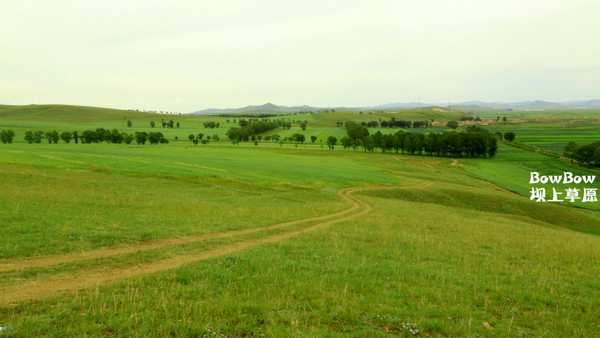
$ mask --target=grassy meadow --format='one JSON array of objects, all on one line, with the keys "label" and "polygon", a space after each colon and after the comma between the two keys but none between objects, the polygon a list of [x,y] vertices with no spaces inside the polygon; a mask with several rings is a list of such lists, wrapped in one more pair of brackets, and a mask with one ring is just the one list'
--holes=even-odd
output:
[{"label": "grassy meadow", "polygon": [[[494,159],[455,159],[322,148],[319,143],[296,146],[270,143],[230,145],[224,135],[234,118],[166,115],[87,108],[85,119],[73,108],[36,110],[2,106],[0,110],[0,129],[13,129],[17,135],[13,144],[0,144],[0,225],[0,326],[11,330],[0,331],[5,336],[304,336],[563,336],[594,336],[600,327],[600,264],[600,203],[536,203],[529,200],[529,171],[556,174],[569,170],[578,175],[594,175],[598,172],[572,165],[565,161],[502,144]],[[83,144],[27,144],[22,138],[26,130],[81,130],[102,127],[121,131],[150,130],[150,117],[171,142],[167,145]],[[321,138],[344,135],[344,129],[334,126],[339,119],[374,120],[368,113],[317,113],[282,117],[309,122],[305,133],[296,125],[280,134],[299,132]],[[223,134],[222,141],[194,147],[187,139],[187,133]],[[559,134],[552,126],[536,123],[522,141],[536,143],[532,135]],[[180,128],[163,128],[158,125],[162,117],[182,123]],[[204,121],[220,121],[221,129],[204,129]],[[435,120],[456,118],[434,110]],[[389,114],[421,116],[417,110]]]}]

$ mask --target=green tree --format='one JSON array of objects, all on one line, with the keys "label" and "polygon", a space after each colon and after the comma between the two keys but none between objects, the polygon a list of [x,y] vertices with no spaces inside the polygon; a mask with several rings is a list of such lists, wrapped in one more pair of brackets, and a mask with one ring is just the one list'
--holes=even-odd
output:
[{"label": "green tree", "polygon": [[346,126],[347,133],[350,138],[354,140],[361,140],[365,138],[367,136],[369,136],[369,132],[366,126],[360,125],[352,121],[347,121]]},{"label": "green tree", "polygon": [[66,143],[70,143],[70,142],[73,137],[72,133],[70,132],[64,132],[60,134],[60,138]]},{"label": "green tree", "polygon": [[343,136],[340,141],[342,145],[344,148],[345,149],[352,147],[353,142],[351,138],[347,136]]},{"label": "green tree", "polygon": [[2,142],[3,143],[12,143],[13,139],[15,135],[13,131],[9,129],[10,130],[2,130],[2,132],[0,134],[0,139]]},{"label": "green tree", "polygon": [[59,139],[59,135],[57,131],[55,129],[54,131],[46,132],[44,135],[46,139],[47,139],[49,143],[57,143]]},{"label": "green tree", "polygon": [[575,142],[571,141],[564,147],[564,155],[571,160],[571,163],[573,163],[573,160],[576,159],[577,149],[578,151],[579,147]]},{"label": "green tree", "polygon": [[372,152],[374,148],[374,143],[371,137],[372,136],[366,136],[360,140],[360,142],[365,152],[367,151],[371,151]]},{"label": "green tree", "polygon": [[512,142],[515,138],[516,136],[514,132],[509,132],[511,131],[504,133],[504,139],[508,141],[508,142]]},{"label": "green tree", "polygon": [[150,125],[153,129],[155,126],[155,122],[154,121],[150,121]]},{"label": "green tree", "polygon": [[127,121],[127,126],[130,127],[132,126],[132,121],[130,120]]},{"label": "green tree", "polygon": [[594,146],[590,145],[584,145],[579,148],[576,153],[576,157],[579,163],[585,163],[591,166],[594,161],[594,154],[596,150]]},{"label": "green tree", "polygon": [[44,137],[44,132],[40,130],[33,132],[34,138],[34,143],[38,143],[38,144],[42,142],[42,138]]},{"label": "green tree", "polygon": [[150,132],[149,134],[148,132],[147,138],[151,145],[154,145],[160,143],[165,143],[162,139],[166,140],[161,132]]},{"label": "green tree", "polygon": [[32,144],[34,141],[34,133],[31,131],[26,131],[24,139],[30,144]]},{"label": "green tree", "polygon": [[314,144],[317,139],[317,137],[313,135],[314,136],[310,136],[311,140],[311,144],[312,142]]},{"label": "green tree", "polygon": [[80,138],[82,143],[98,143],[99,141],[98,142],[97,132],[92,130],[86,130],[84,131],[83,131]]},{"label": "green tree", "polygon": [[123,142],[127,144],[131,144],[134,139],[133,135],[125,133],[123,133]]},{"label": "green tree", "polygon": [[137,131],[134,135],[135,135],[135,139],[137,144],[140,145],[144,145],[147,140],[148,134],[145,132],[141,131]]},{"label": "green tree", "polygon": [[454,120],[451,120],[447,122],[446,126],[449,128],[454,129],[458,128],[458,122]]},{"label": "green tree", "polygon": [[300,126],[303,131],[307,130],[306,129],[307,124],[305,122],[301,122],[303,123],[300,123]]},{"label": "green tree", "polygon": [[326,142],[330,150],[333,150],[335,146],[337,143],[337,138],[333,136],[329,136]]},{"label": "green tree", "polygon": [[296,143],[301,143],[302,145],[305,141],[305,137],[304,135],[299,133],[294,133],[290,138],[290,140]]}]

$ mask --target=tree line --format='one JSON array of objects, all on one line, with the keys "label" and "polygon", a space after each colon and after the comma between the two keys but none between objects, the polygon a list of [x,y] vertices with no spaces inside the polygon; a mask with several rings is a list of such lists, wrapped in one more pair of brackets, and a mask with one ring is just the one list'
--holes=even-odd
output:
[{"label": "tree line", "polygon": [[[180,122],[175,123],[173,120],[166,121],[163,117],[161,120],[161,124],[163,128],[173,128],[176,126],[178,129],[180,126]],[[149,123],[152,129],[153,128],[157,125],[156,124],[155,121],[150,121]],[[128,120],[127,122],[127,126],[132,128],[132,124],[131,120]]]},{"label": "tree line", "polygon": [[[404,120],[397,120],[392,117],[390,121],[383,120],[380,124],[382,128],[387,128],[385,127],[392,128],[426,128],[431,126],[431,121],[427,120],[410,121]],[[372,121],[370,123],[374,123],[373,127],[377,127],[377,121]]]},{"label": "tree line", "polygon": [[[26,131],[24,139],[29,143],[40,143],[45,139],[51,144],[56,144],[61,140],[65,143],[70,143],[72,140],[75,143],[102,143],[102,142],[119,144],[123,143],[130,144],[135,141],[139,145],[144,145],[147,141],[152,145],[170,143],[161,132],[150,132],[138,131],[132,134],[120,132],[116,129],[111,130],[102,128],[98,128],[95,130],[86,130],[80,133],[77,131],[70,132],[66,131],[59,134],[56,130],[44,132],[40,130],[36,131]],[[9,142],[4,143],[12,143],[12,136]],[[5,135],[4,132],[0,135]]]},{"label": "tree line", "polygon": [[196,134],[189,134],[188,138],[195,146],[199,143],[205,144],[210,143],[211,139],[216,142],[218,142],[220,138],[217,134],[215,134],[211,137],[212,136],[207,135],[205,140],[203,133],[200,133]]},{"label": "tree line", "polygon": [[580,164],[586,164],[590,166],[600,166],[600,141],[595,142],[587,145],[579,146],[575,142],[571,141],[565,146],[564,151],[564,155],[572,161],[570,162],[576,161]]},{"label": "tree line", "polygon": [[466,131],[456,132],[456,131],[437,133],[432,132],[427,134],[407,132],[401,130],[395,133],[383,134],[379,131],[371,136],[366,127],[352,122],[346,122],[347,136],[342,137],[341,142],[343,147],[356,149],[361,146],[364,151],[373,151],[378,148],[383,152],[390,151],[421,155],[425,153],[431,156],[456,157],[492,157],[496,154],[497,148],[497,136],[480,127],[472,128]]},{"label": "tree line", "polygon": [[291,128],[291,122],[288,127],[287,122],[280,121],[248,120],[240,119],[239,122],[240,127],[238,129],[237,127],[231,128],[226,133],[232,142],[237,143],[241,141],[248,142],[252,137],[265,132],[276,129],[281,125],[285,129]]},{"label": "tree line", "polygon": [[212,129],[221,127],[219,122],[209,121],[210,122],[205,122],[203,123],[204,127],[208,129],[208,128]]}]

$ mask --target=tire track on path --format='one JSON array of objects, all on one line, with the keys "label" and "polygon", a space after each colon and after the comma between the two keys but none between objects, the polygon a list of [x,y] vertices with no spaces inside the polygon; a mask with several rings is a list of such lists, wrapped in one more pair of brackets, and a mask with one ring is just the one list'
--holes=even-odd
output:
[{"label": "tire track on path", "polygon": [[[140,251],[144,251],[163,248],[191,243],[204,240],[223,238],[253,233],[255,232],[272,230],[306,222],[314,221],[343,215],[356,210],[359,206],[354,205],[350,208],[336,213],[291,221],[264,227],[251,228],[220,233],[188,236],[122,247],[108,248],[94,250],[83,252],[78,252],[61,255],[50,256],[37,258],[17,260],[3,263],[0,264],[0,274],[3,273],[16,270],[22,270],[28,268],[47,267],[59,264],[84,260],[110,257]],[[339,190],[338,195],[343,197],[344,192],[351,188]]]},{"label": "tire track on path", "polygon": [[[337,194],[351,203],[352,207],[344,211],[328,215],[293,221],[267,227],[251,229],[212,235],[226,237],[233,233],[246,233],[290,225],[303,222],[333,217],[337,218],[318,223],[302,229],[269,236],[263,238],[238,242],[194,254],[176,256],[144,264],[140,264],[126,268],[110,269],[102,271],[95,271],[73,275],[68,277],[38,281],[0,288],[0,305],[14,305],[22,301],[42,299],[54,295],[73,292],[83,289],[117,281],[122,279],[138,277],[144,275],[167,270],[183,265],[235,252],[259,245],[279,241],[324,227],[331,224],[340,222],[364,215],[374,209],[371,205],[353,196],[352,193],[370,190],[385,190],[410,188],[415,189],[427,187],[432,184],[428,182],[409,186],[379,187],[363,187],[342,189]],[[345,215],[361,208],[359,212]]]}]

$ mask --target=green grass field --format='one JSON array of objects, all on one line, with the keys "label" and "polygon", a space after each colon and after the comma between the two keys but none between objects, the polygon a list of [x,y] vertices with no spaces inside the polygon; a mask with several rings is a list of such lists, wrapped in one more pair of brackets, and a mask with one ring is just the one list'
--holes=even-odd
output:
[{"label": "green grass field", "polygon": [[[495,159],[457,159],[360,152],[338,148],[333,151],[314,145],[243,144],[234,147],[227,141],[195,146],[184,140],[158,146],[103,144],[26,144],[21,137],[12,144],[0,144],[0,223],[3,231],[0,243],[0,326],[12,328],[0,335],[25,336],[277,336],[595,336],[600,326],[599,282],[600,228],[599,203],[537,203],[529,200],[529,172],[598,174],[562,161],[502,144]],[[16,119],[0,112],[0,129],[15,128],[18,134],[30,128],[51,129],[93,127],[127,128],[121,117],[72,122],[35,117]],[[305,133],[325,136],[344,131],[322,115],[314,114]],[[183,126],[169,131],[171,137],[203,129],[202,122],[216,118],[176,116]],[[146,115],[133,119],[132,129],[150,130]]]}]

